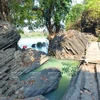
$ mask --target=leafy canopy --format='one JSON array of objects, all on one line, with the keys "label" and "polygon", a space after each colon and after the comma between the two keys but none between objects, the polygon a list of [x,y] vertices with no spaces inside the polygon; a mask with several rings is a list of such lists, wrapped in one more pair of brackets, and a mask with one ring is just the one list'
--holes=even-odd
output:
[{"label": "leafy canopy", "polygon": [[66,16],[66,28],[67,30],[72,28],[76,28],[75,23],[76,23],[80,24],[77,22],[81,20],[82,12],[84,11],[85,7],[84,6],[80,4],[77,4],[73,6],[70,10],[70,11]]},{"label": "leafy canopy", "polygon": [[31,29],[32,29],[33,23],[32,21],[36,19],[36,16],[33,15],[35,15],[33,11],[32,12],[32,8],[34,4],[35,3],[31,0],[0,0],[0,10],[1,8],[0,13],[1,20],[5,20],[10,22],[14,24],[18,27],[21,28],[27,26]]},{"label": "leafy canopy", "polygon": [[67,30],[71,28],[74,29],[72,28],[76,29],[81,28],[86,26],[87,27],[94,27],[92,26],[96,27],[97,24],[99,28],[100,24],[100,0],[84,0],[84,4],[83,5],[79,4],[76,5],[71,8],[69,14],[67,14],[66,21],[66,28]]},{"label": "leafy canopy", "polygon": [[18,0],[20,1],[16,0],[10,0],[9,3],[10,11],[10,15],[12,19],[13,23],[19,27],[23,27],[28,26],[30,30],[31,29],[32,29],[33,24],[32,21],[37,18],[35,17],[33,12],[32,11],[32,6],[35,4],[31,1],[33,0]]},{"label": "leafy canopy", "polygon": [[[57,32],[58,32],[61,26],[60,22],[63,21],[64,23],[66,13],[68,13],[71,5],[71,0],[0,0],[0,10],[1,8],[0,15],[2,20],[6,20],[9,21],[14,24],[18,27],[22,28],[23,27],[27,26],[30,28],[28,29],[33,29],[35,26],[35,28],[40,27],[45,25],[47,28],[50,34],[51,33],[52,33],[54,29],[56,33]],[[36,4],[37,3],[40,5],[36,6]],[[33,7],[33,11],[32,9]]]},{"label": "leafy canopy", "polygon": [[100,18],[100,0],[86,0],[85,5],[85,11],[92,11],[89,13],[89,17],[96,18],[94,19],[99,18]]},{"label": "leafy canopy", "polygon": [[[47,29],[48,29],[49,33],[52,33],[52,31],[55,27],[55,32],[58,32],[60,28],[61,24],[60,26],[60,22],[65,20],[65,16],[67,12],[68,13],[70,8],[71,2],[71,0],[39,0],[38,3],[39,1],[39,6],[38,7],[34,6],[33,9],[33,11],[39,12],[38,11],[42,12],[42,16],[37,15],[40,17],[38,18],[42,17],[41,18],[40,22],[42,19],[42,26],[43,24],[46,25]],[[36,13],[39,14],[41,13]],[[35,0],[34,1],[35,3]]]}]

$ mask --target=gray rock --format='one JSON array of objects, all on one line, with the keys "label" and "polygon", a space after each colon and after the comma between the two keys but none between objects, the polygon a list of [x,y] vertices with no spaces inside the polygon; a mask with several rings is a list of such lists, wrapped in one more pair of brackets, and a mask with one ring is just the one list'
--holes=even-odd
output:
[{"label": "gray rock", "polygon": [[[23,52],[19,51],[15,51],[19,48],[18,47],[17,43],[20,38],[20,36],[16,30],[10,23],[2,21],[0,21],[0,100],[32,100],[48,100],[45,97],[41,96],[40,96],[29,98],[25,98],[25,94],[27,92],[26,90],[27,88],[25,84],[23,85],[24,84],[20,81],[19,80],[17,76],[21,75],[22,73],[26,71],[27,72],[31,71],[31,70],[36,68],[40,66],[40,64],[43,64],[46,60],[47,62],[48,58],[44,53],[31,50],[27,50]],[[37,86],[37,92],[35,95],[40,94],[45,92],[42,89],[35,84],[35,86],[30,85],[33,82],[31,81],[28,86],[30,89],[31,87],[33,88]],[[40,77],[39,75],[41,75],[44,73],[40,72],[39,73],[35,75],[36,76],[34,77],[39,78],[35,80],[38,82],[39,82]],[[18,89],[20,89],[24,87],[25,89],[24,93],[23,93]],[[20,94],[18,95],[17,96],[16,91],[20,91]],[[51,87],[53,88],[49,89],[48,90],[47,92],[48,92],[55,88]],[[42,81],[41,79],[41,84],[43,83],[43,87],[45,85]],[[55,84],[58,84],[56,80]],[[27,82],[31,80],[32,79],[28,80],[27,81]],[[48,87],[44,87],[42,88],[46,88]],[[50,78],[49,75],[48,77]],[[39,88],[40,88],[40,92],[39,89]],[[32,94],[31,92],[30,95]],[[26,96],[27,97],[28,97],[28,95]],[[51,83],[50,85],[52,85]],[[40,73],[42,74],[39,74]],[[54,84],[53,85],[54,87]]]},{"label": "gray rock", "polygon": [[39,67],[45,62],[50,58],[44,53],[39,51],[38,51],[30,49],[28,49],[23,52],[19,51],[19,50],[14,53],[14,58],[15,58],[12,66],[11,67],[12,70],[11,69],[11,73],[12,71],[13,73],[15,76],[19,76],[24,73],[27,73]]},{"label": "gray rock", "polygon": [[20,38],[20,36],[14,27],[8,22],[0,21],[0,27],[1,25],[0,30],[0,49],[4,49],[14,44],[14,43],[18,42],[18,41]]},{"label": "gray rock", "polygon": [[86,38],[84,34],[79,32],[80,31],[74,30],[70,30],[66,31],[67,32],[61,34],[57,34],[54,38],[49,41],[49,55],[54,56],[56,58],[63,59],[67,59],[65,58],[71,59],[80,60],[81,57],[84,52],[85,52],[87,44],[89,43],[88,39]]},{"label": "gray rock", "polygon": [[44,94],[49,92],[57,88],[61,77],[61,72],[57,69],[49,68],[51,69],[45,69],[39,72],[37,72],[33,74],[29,75],[31,76],[27,78],[29,79],[25,79],[24,83],[22,88],[17,91],[16,94],[19,95],[20,94],[20,90],[23,96],[23,93],[26,98],[31,97],[35,97],[33,96]]},{"label": "gray rock", "polygon": [[18,99],[14,97],[0,97],[0,100],[50,100],[48,99],[47,99],[43,96],[42,95],[38,95],[38,96],[27,98],[22,99]]}]

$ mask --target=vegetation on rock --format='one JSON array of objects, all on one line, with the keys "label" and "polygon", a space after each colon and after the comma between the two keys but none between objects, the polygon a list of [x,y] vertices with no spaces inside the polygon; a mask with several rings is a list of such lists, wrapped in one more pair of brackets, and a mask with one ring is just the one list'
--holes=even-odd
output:
[{"label": "vegetation on rock", "polygon": [[93,35],[97,35],[100,34],[100,30],[99,32],[100,28],[100,1],[98,0],[85,0],[84,5],[79,5],[79,4],[72,7],[70,13],[66,16],[68,16],[66,20],[66,29],[78,29],[82,31],[83,32],[89,32],[95,34]]},{"label": "vegetation on rock", "polygon": [[67,75],[71,76],[71,77],[75,75],[78,70],[78,68],[77,64],[78,66],[77,62],[67,63],[69,62],[65,63],[62,62],[63,66],[66,66],[62,68],[62,73],[67,73]]},{"label": "vegetation on rock", "polygon": [[82,19],[82,23],[83,31],[89,32],[88,31],[93,33],[94,35],[98,35],[98,33],[99,35],[98,30],[100,26],[100,1],[98,0],[88,0],[87,2],[86,0],[85,7],[85,11],[83,12]]},{"label": "vegetation on rock", "polygon": [[71,8],[69,14],[66,15],[66,30],[73,29],[77,29],[78,30],[79,29],[80,30],[81,25],[80,21],[81,21],[82,12],[83,12],[85,7],[83,6],[85,5],[77,4]]}]

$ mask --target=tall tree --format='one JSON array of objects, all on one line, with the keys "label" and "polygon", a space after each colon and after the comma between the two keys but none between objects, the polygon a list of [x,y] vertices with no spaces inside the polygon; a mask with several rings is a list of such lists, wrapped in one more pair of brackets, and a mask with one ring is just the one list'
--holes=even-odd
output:
[{"label": "tall tree", "polygon": [[[34,15],[32,10],[32,6],[34,5],[32,0],[0,0],[0,19],[6,21],[8,21],[14,24],[18,27],[21,28],[25,26],[27,26],[32,29],[33,24],[32,21],[32,20],[36,18],[32,15]],[[27,22],[24,21],[27,20]]]},{"label": "tall tree", "polygon": [[[14,24],[18,27],[21,28],[27,26],[29,27],[29,29],[40,27],[46,25],[47,28],[50,34],[52,34],[54,31],[55,33],[59,32],[59,31],[61,27],[60,21],[64,22],[66,13],[68,13],[71,5],[71,0],[0,0],[0,18],[1,20],[5,20],[10,22]],[[39,5],[38,6],[34,6],[34,3],[39,3]],[[33,6],[33,10],[32,12],[32,8]]]},{"label": "tall tree", "polygon": [[[55,33],[59,32],[59,31],[61,27],[60,21],[61,23],[61,21],[64,22],[66,13],[68,13],[71,5],[71,0],[41,0],[37,1],[39,4],[38,6],[34,6],[33,8],[33,12],[39,12],[39,11],[41,12],[37,14],[40,14],[41,13],[42,26],[43,24],[46,25],[47,28],[50,34],[52,34],[54,31]],[[33,0],[35,3],[36,1],[37,0]],[[41,17],[38,15],[37,15],[37,16]]]},{"label": "tall tree", "polygon": [[82,14],[85,8],[84,5],[80,4],[77,4],[73,6],[72,7],[70,10],[70,11],[66,16],[66,30],[73,29],[75,29],[80,30],[81,26],[81,22],[80,24]]},{"label": "tall tree", "polygon": [[100,0],[85,0],[85,9],[82,15],[82,19],[81,23],[83,24],[81,24],[83,28],[83,31],[87,32],[91,32],[95,35],[98,35],[96,33],[96,29],[97,27],[100,31]]}]

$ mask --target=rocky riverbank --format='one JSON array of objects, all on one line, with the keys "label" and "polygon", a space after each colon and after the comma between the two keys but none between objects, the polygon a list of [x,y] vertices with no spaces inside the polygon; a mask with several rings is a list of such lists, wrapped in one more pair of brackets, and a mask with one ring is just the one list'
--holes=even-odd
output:
[{"label": "rocky riverbank", "polygon": [[62,100],[100,100],[100,94],[99,96],[100,92],[100,64],[87,64],[89,65],[84,65],[80,66],[80,69],[76,76],[73,77],[70,83],[69,88],[67,92],[67,94],[66,92]]},{"label": "rocky riverbank", "polygon": [[71,59],[80,60],[80,58],[81,58],[83,54],[86,49],[86,45],[87,46],[89,42],[87,38],[84,33],[82,33],[76,30],[70,30],[61,34],[57,34],[54,38],[49,41],[49,54],[55,57],[55,58],[64,59]]},{"label": "rocky riverbank", "polygon": [[[31,75],[31,77],[27,79],[23,82],[19,80],[18,76],[19,76],[24,73],[27,73],[34,69],[38,67],[42,64],[49,59],[46,54],[42,53],[43,52],[38,52],[34,50],[30,49],[23,51],[25,52],[20,51],[18,46],[17,43],[20,38],[20,36],[14,27],[12,26],[7,22],[5,22],[1,21],[0,24],[0,100],[37,100],[48,100],[42,96],[38,96],[36,95],[41,95],[45,93],[49,92],[57,88],[58,86],[59,80],[60,82],[61,75],[60,71],[57,69],[52,69],[54,68],[42,70],[41,72],[38,72],[33,75]],[[33,79],[34,76],[34,81]],[[23,92],[22,90],[23,88]],[[35,96],[37,97],[34,97]]]},{"label": "rocky riverbank", "polygon": [[[40,52],[30,49],[28,49],[24,51],[19,50],[17,43],[19,41],[20,37],[20,36],[14,27],[10,25],[11,24],[5,22],[1,22],[0,25],[0,100],[31,100],[48,100],[44,97],[39,95],[41,95],[47,93],[57,88],[60,80],[61,78],[61,72],[57,69],[52,68],[46,69],[43,70],[39,72],[35,72],[35,73],[30,75],[29,77],[22,81],[20,81],[18,77],[23,74],[24,74],[28,73],[36,68],[40,67],[42,64],[46,62],[49,58],[45,53]],[[79,59],[82,55],[84,52],[86,48],[86,45],[89,43],[87,39],[84,35],[85,34],[79,34],[79,32],[74,30],[70,31],[68,31],[67,34],[60,34],[56,36],[55,37],[53,40],[50,40],[50,44],[53,44],[49,46],[49,53],[53,53],[55,57],[58,58],[63,59],[67,58],[71,59],[75,59],[79,60]],[[78,76],[74,76],[77,77],[71,81],[71,90],[69,86],[69,89],[73,92],[71,92],[73,95],[76,90],[80,88],[76,88],[77,85],[73,85],[77,83],[76,82],[75,80],[81,80],[80,79],[82,75],[84,74]],[[68,97],[65,94],[64,98],[66,100],[65,98],[68,98],[69,99],[69,94]],[[79,83],[78,82],[79,86],[81,84],[80,81],[78,81]],[[80,72],[77,74],[81,74]],[[74,96],[71,97],[74,98]]]}]

